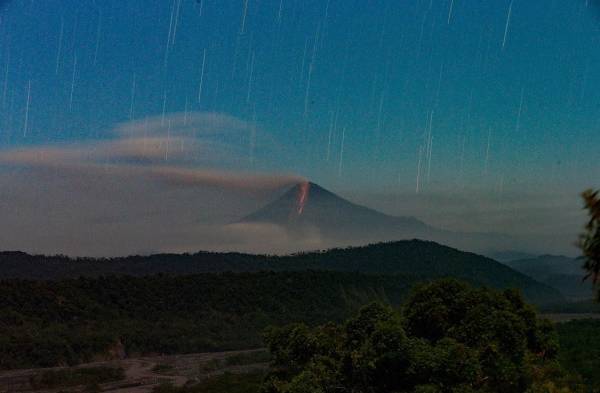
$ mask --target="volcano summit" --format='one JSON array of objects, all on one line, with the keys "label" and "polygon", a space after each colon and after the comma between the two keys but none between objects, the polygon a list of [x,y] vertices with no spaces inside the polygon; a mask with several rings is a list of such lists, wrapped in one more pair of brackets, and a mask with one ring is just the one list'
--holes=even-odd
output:
[{"label": "volcano summit", "polygon": [[300,239],[306,236],[318,235],[326,246],[364,245],[368,243],[409,239],[421,239],[439,242],[474,252],[490,253],[495,250],[501,250],[515,244],[515,240],[501,234],[463,233],[449,231],[433,227],[414,217],[392,216],[351,202],[312,182],[304,182],[293,186],[272,202],[241,219],[239,223],[255,223],[276,225],[284,228],[293,238]]}]

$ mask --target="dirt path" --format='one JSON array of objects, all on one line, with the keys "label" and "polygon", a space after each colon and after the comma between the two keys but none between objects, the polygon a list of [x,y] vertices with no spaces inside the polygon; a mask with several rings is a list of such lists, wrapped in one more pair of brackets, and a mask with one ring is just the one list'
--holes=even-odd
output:
[{"label": "dirt path", "polygon": [[[227,372],[240,373],[264,369],[267,365],[263,363],[233,366],[227,366],[226,358],[242,354],[250,354],[259,350],[251,350],[247,351],[233,351],[225,352],[145,357],[89,363],[79,365],[75,368],[87,368],[103,366],[124,368],[125,380],[103,384],[100,387],[102,392],[121,393],[150,393],[152,389],[162,383],[170,383],[176,386],[182,386],[189,381],[195,382],[205,378]],[[63,368],[52,368],[48,369],[31,369],[15,370],[0,372],[0,393],[27,392],[33,392],[29,382],[32,377],[48,370],[58,370]],[[80,392],[82,387],[46,390],[39,390],[35,392],[46,393],[55,393],[59,391],[72,392]]]}]

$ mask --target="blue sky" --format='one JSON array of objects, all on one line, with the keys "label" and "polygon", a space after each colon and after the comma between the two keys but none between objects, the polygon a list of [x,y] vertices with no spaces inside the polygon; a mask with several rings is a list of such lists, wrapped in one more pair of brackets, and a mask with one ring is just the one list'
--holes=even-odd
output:
[{"label": "blue sky", "polygon": [[[504,175],[507,183],[542,179],[549,187],[558,180],[550,175],[557,171],[576,186],[590,185],[594,168],[578,157],[591,156],[600,145],[597,122],[600,69],[599,22],[584,1],[513,1],[506,40],[503,44],[510,1],[290,1],[213,1],[33,1],[11,2],[3,13],[1,31],[2,71],[8,70],[2,124],[2,145],[36,144],[109,137],[107,129],[130,118],[133,80],[135,74],[134,118],[161,114],[166,92],[166,112],[190,110],[223,112],[255,123],[284,143],[295,146],[295,157],[280,157],[268,165],[302,174],[327,183],[344,184],[347,177],[375,188],[397,182],[409,189],[416,181],[418,154],[431,110],[433,142],[430,180],[452,186],[461,181],[478,186]],[[23,134],[28,82],[32,81],[27,136]],[[172,10],[178,21],[165,57]],[[202,99],[197,102],[204,50],[206,54]],[[344,160],[339,177],[340,138],[345,127]],[[337,117],[337,126],[329,139],[331,117]],[[75,64],[73,99],[70,92]]]},{"label": "blue sky", "polygon": [[[573,210],[577,207],[577,192],[599,184],[600,166],[597,159],[600,142],[600,20],[597,10],[585,0],[414,0],[137,0],[9,1],[0,14],[0,148],[7,151],[18,148],[91,143],[119,138],[114,129],[127,122],[142,124],[146,118],[202,112],[227,116],[249,124],[238,138],[216,135],[213,142],[234,144],[238,159],[211,160],[210,168],[262,173],[285,173],[306,177],[338,192],[354,193],[367,202],[370,195],[464,194],[477,191],[489,195],[568,193]],[[170,133],[164,122],[156,133]]]}]

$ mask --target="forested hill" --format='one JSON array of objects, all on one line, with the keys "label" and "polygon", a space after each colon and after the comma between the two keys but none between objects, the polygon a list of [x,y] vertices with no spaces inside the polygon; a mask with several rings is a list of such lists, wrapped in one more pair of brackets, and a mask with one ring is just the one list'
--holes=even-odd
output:
[{"label": "forested hill", "polygon": [[286,256],[272,256],[235,253],[219,253],[201,252],[193,254],[162,254],[105,259],[78,258],[74,259],[62,256],[34,256],[17,252],[0,253],[0,279],[54,280],[84,276],[128,275],[141,276],[163,273],[179,275],[202,273],[231,272],[320,270],[396,274],[406,274],[428,278],[449,276],[464,279],[473,283],[498,288],[520,288],[528,300],[538,304],[557,303],[563,300],[559,292],[491,259],[476,254],[464,252],[432,242],[416,240],[409,240],[318,252],[312,252]]},{"label": "forested hill", "polygon": [[299,322],[315,325],[347,318],[361,306],[375,300],[398,305],[419,278],[396,275],[374,275],[346,272],[258,272],[254,273],[226,273],[177,276],[168,275],[83,278],[54,281],[35,281],[13,280],[0,281],[0,369],[71,364],[114,356],[115,348],[129,356],[152,353],[183,353],[252,348],[262,346],[262,332],[267,326]]}]

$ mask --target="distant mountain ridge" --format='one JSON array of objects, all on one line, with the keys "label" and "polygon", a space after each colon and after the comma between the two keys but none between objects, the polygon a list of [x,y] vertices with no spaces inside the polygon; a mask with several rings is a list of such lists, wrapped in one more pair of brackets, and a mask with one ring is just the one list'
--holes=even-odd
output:
[{"label": "distant mountain ridge", "polygon": [[399,229],[418,231],[423,231],[429,229],[426,224],[413,217],[394,217],[360,205],[355,204],[331,192],[312,182],[298,184],[287,191],[279,198],[253,213],[241,219],[240,222],[248,222],[273,223],[293,229],[298,229],[303,226],[311,226],[327,231],[339,231],[351,234],[358,226],[362,230],[376,226],[395,226]]},{"label": "distant mountain ridge", "polygon": [[233,253],[162,254],[106,259],[79,258],[73,259],[61,256],[47,257],[11,252],[0,253],[0,279],[16,279],[55,280],[85,276],[129,275],[138,276],[160,274],[184,275],[202,273],[276,271],[299,271],[312,270],[367,273],[372,274],[401,274],[414,277],[420,281],[442,277],[456,277],[476,284],[499,288],[520,288],[527,299],[538,304],[558,303],[564,300],[558,291],[491,259],[472,253],[464,252],[429,241],[412,240],[375,244],[366,246],[305,253],[286,256],[274,256]]},{"label": "distant mountain ridge", "polygon": [[592,284],[589,282],[584,282],[585,273],[582,267],[582,262],[576,259],[564,256],[543,255],[536,257],[516,260],[504,262],[506,265],[538,281],[551,286],[557,289],[567,298],[578,301],[592,299],[594,295]]},{"label": "distant mountain ridge", "polygon": [[500,251],[492,253],[489,257],[500,262],[508,264],[510,262],[519,260],[536,258],[538,256],[533,254],[514,250],[506,250],[504,251]]},{"label": "distant mountain ridge", "polygon": [[385,241],[420,239],[433,241],[461,249],[488,255],[495,251],[504,250],[520,245],[517,240],[507,235],[491,233],[478,233],[454,232],[433,227],[413,217],[402,217],[389,215],[370,208],[353,203],[312,182],[303,182],[291,187],[282,195],[258,210],[242,218],[239,222],[277,225],[286,229],[291,236],[300,240],[306,236],[319,237],[328,248],[338,246],[361,245]]},{"label": "distant mountain ridge", "polygon": [[576,259],[564,256],[548,255],[541,255],[535,257],[527,258],[523,258],[507,262],[506,264],[516,270],[521,271],[526,274],[534,276],[558,274],[575,275],[583,277],[584,271],[582,268],[582,262],[576,260]]}]

